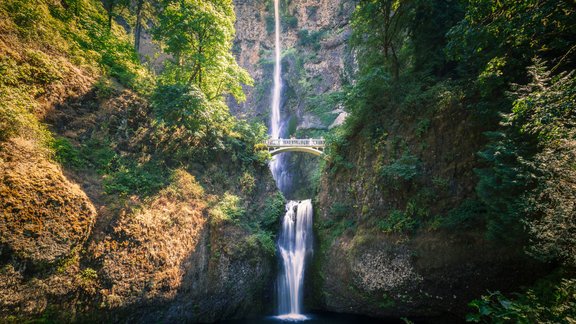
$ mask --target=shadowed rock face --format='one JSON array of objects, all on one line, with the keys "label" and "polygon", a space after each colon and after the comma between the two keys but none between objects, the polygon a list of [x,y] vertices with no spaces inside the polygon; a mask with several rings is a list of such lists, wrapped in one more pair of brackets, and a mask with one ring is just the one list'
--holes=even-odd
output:
[{"label": "shadowed rock face", "polygon": [[[417,121],[391,109],[381,127],[386,130],[387,137],[381,141],[360,136],[349,138],[349,144],[339,152],[342,159],[351,164],[349,168],[328,163],[327,171],[322,176],[316,207],[315,221],[320,248],[315,260],[312,277],[314,289],[309,301],[320,309],[341,312],[351,312],[382,316],[450,316],[444,322],[461,321],[469,310],[468,303],[489,290],[512,291],[531,282],[546,271],[545,266],[527,257],[521,247],[485,240],[482,210],[478,210],[473,222],[466,218],[461,227],[444,227],[437,224],[451,211],[473,197],[476,180],[473,170],[479,166],[475,154],[483,144],[480,130],[469,124],[469,116],[456,106],[446,106],[444,110],[434,111],[430,117],[430,131],[419,135],[415,131]],[[405,151],[418,157],[418,180],[391,180],[382,176],[380,166],[392,164],[399,155],[394,143],[396,139],[402,139]],[[394,213],[402,213],[402,222],[415,222],[411,224],[393,224],[399,228],[386,227]],[[434,184],[432,179],[443,179],[443,185]]]},{"label": "shadowed rock face", "polygon": [[452,316],[460,318],[469,311],[467,306],[468,302],[489,290],[497,289],[503,291],[512,290],[520,285],[530,283],[535,273],[543,272],[544,268],[520,253],[513,252],[512,248],[503,248],[487,242],[479,235],[469,232],[454,234],[445,232],[419,234],[409,239],[394,235],[364,232],[351,236],[346,235],[336,240],[325,250],[318,268],[323,280],[316,293],[321,295],[321,303],[316,306],[329,311],[360,313],[375,316]]}]

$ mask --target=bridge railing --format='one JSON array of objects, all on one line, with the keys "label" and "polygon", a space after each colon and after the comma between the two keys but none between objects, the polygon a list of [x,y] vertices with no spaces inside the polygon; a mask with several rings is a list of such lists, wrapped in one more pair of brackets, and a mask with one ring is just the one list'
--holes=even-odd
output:
[{"label": "bridge railing", "polygon": [[295,146],[314,147],[325,147],[325,139],[269,139],[264,143],[270,147],[282,147],[287,146],[291,147]]}]

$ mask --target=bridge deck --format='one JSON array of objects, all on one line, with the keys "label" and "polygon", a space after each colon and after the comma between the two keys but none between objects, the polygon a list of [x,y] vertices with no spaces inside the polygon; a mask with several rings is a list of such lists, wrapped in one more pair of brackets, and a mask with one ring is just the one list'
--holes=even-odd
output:
[{"label": "bridge deck", "polygon": [[268,139],[265,144],[269,147],[281,147],[296,146],[319,147],[325,147],[325,139]]},{"label": "bridge deck", "polygon": [[265,142],[265,144],[268,148],[269,152],[273,155],[278,154],[284,152],[303,152],[310,153],[316,155],[322,155],[324,150],[325,144],[325,139],[270,139]]}]

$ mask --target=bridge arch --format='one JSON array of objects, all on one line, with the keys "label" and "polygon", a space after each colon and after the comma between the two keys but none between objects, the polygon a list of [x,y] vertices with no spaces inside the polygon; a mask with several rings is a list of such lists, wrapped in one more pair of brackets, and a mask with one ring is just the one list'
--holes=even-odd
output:
[{"label": "bridge arch", "polygon": [[269,153],[273,156],[281,153],[288,152],[300,152],[309,153],[317,156],[321,156],[324,152],[318,149],[310,147],[281,147],[269,151]]},{"label": "bridge arch", "polygon": [[268,139],[264,144],[272,156],[285,152],[302,152],[320,156],[324,154],[324,150],[325,144],[324,139]]}]

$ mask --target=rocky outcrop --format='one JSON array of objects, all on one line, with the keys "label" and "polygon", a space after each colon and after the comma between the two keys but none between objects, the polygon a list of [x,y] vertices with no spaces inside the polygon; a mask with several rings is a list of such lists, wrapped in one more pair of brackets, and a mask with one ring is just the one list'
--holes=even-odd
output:
[{"label": "rocky outcrop", "polygon": [[[174,172],[168,185],[150,197],[106,195],[103,180],[98,174],[82,168],[66,170],[50,159],[50,153],[29,140],[14,138],[1,144],[0,155],[0,289],[0,320],[16,321],[43,317],[57,321],[120,321],[155,322],[162,320],[169,322],[206,322],[241,317],[268,311],[271,287],[276,269],[275,259],[270,246],[264,246],[262,234],[236,221],[213,222],[208,209],[218,202],[225,192],[237,195],[240,208],[258,222],[262,212],[270,208],[267,200],[277,192],[266,165],[253,166],[249,177],[254,183],[241,187],[238,183],[244,174],[225,155],[211,165],[191,164],[188,169],[180,169]],[[147,102],[130,91],[114,91],[104,101],[92,92],[58,105],[47,118],[57,130],[74,142],[107,138],[113,140],[122,154],[139,154],[149,148],[147,133],[139,129],[147,123],[148,107]],[[223,181],[214,181],[217,173]]]},{"label": "rocky outcrop", "polygon": [[88,237],[96,216],[95,208],[80,187],[66,178],[59,166],[48,158],[49,152],[38,148],[35,142],[18,138],[0,144],[0,258],[7,261],[11,259],[25,267],[42,267],[53,265],[81,247]]},{"label": "rocky outcrop", "polygon": [[11,318],[6,315],[27,314],[38,314],[44,312],[49,304],[61,302],[63,308],[67,308],[65,299],[68,294],[73,295],[84,288],[78,265],[78,254],[83,247],[90,233],[97,215],[93,204],[80,187],[65,176],[60,166],[49,158],[49,152],[38,147],[37,142],[20,138],[14,138],[0,145],[0,322]]},{"label": "rocky outcrop", "polygon": [[[102,284],[102,305],[113,314],[118,313],[124,318],[138,322],[156,322],[160,320],[168,322],[212,322],[217,320],[235,318],[264,311],[267,306],[263,304],[274,270],[273,255],[266,253],[248,231],[232,223],[215,223],[209,219],[207,201],[211,199],[205,194],[201,185],[187,171],[179,170],[177,174],[175,183],[165,189],[149,202],[131,212],[122,213],[111,233],[102,241],[92,243],[91,256],[101,262],[100,276]],[[118,315],[107,315],[114,318]]]},{"label": "rocky outcrop", "polygon": [[502,247],[487,241],[479,234],[468,231],[456,234],[447,232],[420,233],[409,238],[396,235],[386,235],[377,231],[360,231],[340,236],[331,243],[327,241],[319,257],[317,272],[313,278],[322,282],[316,286],[315,307],[336,312],[358,313],[379,317],[441,317],[459,322],[469,310],[468,303],[487,291],[510,291],[533,280],[535,273],[542,273],[544,268],[520,253],[515,252],[509,247]]}]

